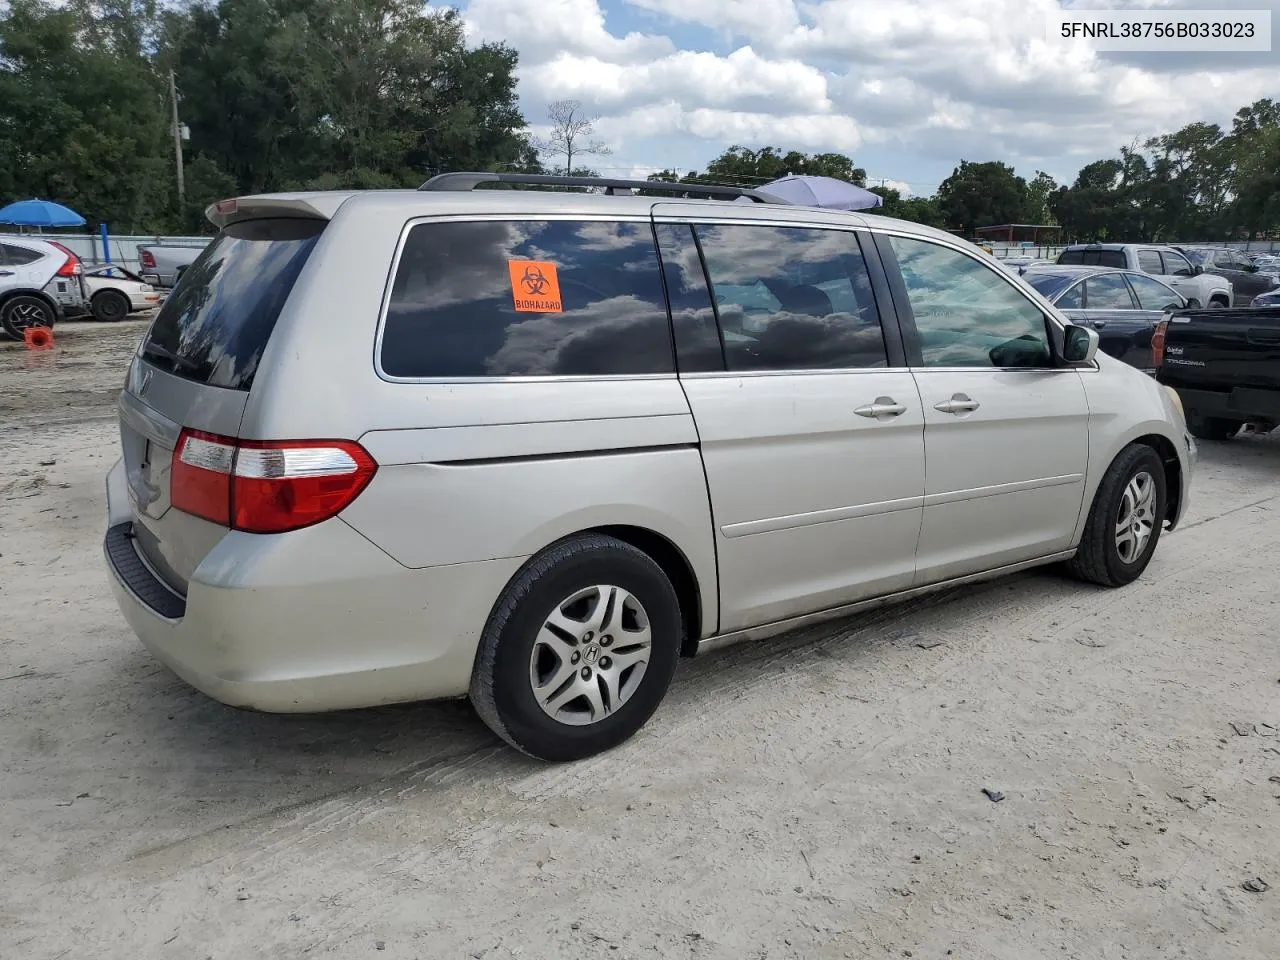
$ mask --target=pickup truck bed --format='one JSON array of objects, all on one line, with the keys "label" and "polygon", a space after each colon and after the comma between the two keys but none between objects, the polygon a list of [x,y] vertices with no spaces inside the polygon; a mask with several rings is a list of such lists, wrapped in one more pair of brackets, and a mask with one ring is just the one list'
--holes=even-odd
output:
[{"label": "pickup truck bed", "polygon": [[1158,349],[1162,331],[1164,339],[1156,375],[1158,381],[1174,388],[1181,398],[1192,434],[1207,439],[1228,439],[1247,423],[1267,432],[1280,424],[1280,308],[1238,308],[1179,311],[1168,315],[1157,328],[1154,340]]}]

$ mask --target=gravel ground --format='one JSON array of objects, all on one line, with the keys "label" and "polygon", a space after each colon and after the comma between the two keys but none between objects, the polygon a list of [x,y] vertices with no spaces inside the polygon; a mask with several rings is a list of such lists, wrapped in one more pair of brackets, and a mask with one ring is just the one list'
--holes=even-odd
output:
[{"label": "gravel ground", "polygon": [[1204,445],[1191,513],[1138,584],[1114,593],[1081,587],[1050,572],[1025,575],[687,662],[654,720],[634,741],[608,755],[571,766],[540,766],[499,745],[463,703],[414,705],[317,717],[261,716],[224,707],[187,688],[140,648],[112,603],[100,559],[103,477],[117,450],[110,405],[142,326],[61,325],[51,354],[0,345],[0,957],[17,959],[314,957],[1009,958],[1275,957],[1280,937],[1280,604],[1280,437]]}]

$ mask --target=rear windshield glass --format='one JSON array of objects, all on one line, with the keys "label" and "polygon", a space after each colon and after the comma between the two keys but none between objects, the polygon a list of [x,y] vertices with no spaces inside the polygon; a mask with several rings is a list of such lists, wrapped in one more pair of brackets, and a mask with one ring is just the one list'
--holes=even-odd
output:
[{"label": "rear windshield glass", "polygon": [[1028,283],[1047,299],[1051,299],[1077,278],[1073,276],[1066,276],[1059,274],[1041,274],[1029,271],[1023,275],[1024,281]]},{"label": "rear windshield glass", "polygon": [[1057,263],[1064,265],[1079,265],[1123,268],[1127,266],[1124,251],[1118,250],[1086,249],[1068,249],[1059,255]]},{"label": "rear windshield glass", "polygon": [[186,379],[216,387],[248,390],[282,307],[325,225],[325,221],[297,219],[251,220],[227,227],[205,249],[185,273],[160,310],[143,347],[143,356],[156,366]]}]

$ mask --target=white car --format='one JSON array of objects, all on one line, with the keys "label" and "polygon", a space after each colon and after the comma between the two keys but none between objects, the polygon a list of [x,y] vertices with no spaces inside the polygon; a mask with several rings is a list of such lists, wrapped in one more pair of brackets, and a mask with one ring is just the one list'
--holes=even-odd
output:
[{"label": "white car", "polygon": [[84,297],[81,283],[82,265],[78,257],[65,247],[55,242],[18,235],[0,235],[0,326],[10,338],[21,340],[27,328],[35,326],[51,327],[60,318],[80,312],[84,309]]},{"label": "white car", "polygon": [[95,319],[105,322],[115,322],[125,319],[130,313],[158,307],[162,299],[161,294],[139,276],[117,265],[103,265],[86,271],[84,275],[84,285],[90,311]]}]

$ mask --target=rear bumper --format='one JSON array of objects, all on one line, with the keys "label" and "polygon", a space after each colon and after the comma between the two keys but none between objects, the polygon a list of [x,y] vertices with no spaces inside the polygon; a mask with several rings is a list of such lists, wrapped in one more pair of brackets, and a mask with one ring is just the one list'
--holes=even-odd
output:
[{"label": "rear bumper", "polygon": [[1280,420],[1280,390],[1266,390],[1247,388],[1237,388],[1227,392],[1200,390],[1177,387],[1177,391],[1186,410],[1201,416],[1240,420],[1260,419],[1271,420]]},{"label": "rear bumper", "polygon": [[132,543],[123,464],[117,463],[108,478],[108,531],[103,549],[113,591],[124,617],[145,646],[183,680],[222,703],[270,712],[315,712],[466,695],[481,630],[499,593],[523,561],[518,558],[417,569],[405,569],[339,519],[275,537],[229,532],[194,572],[183,599],[158,580]]}]

